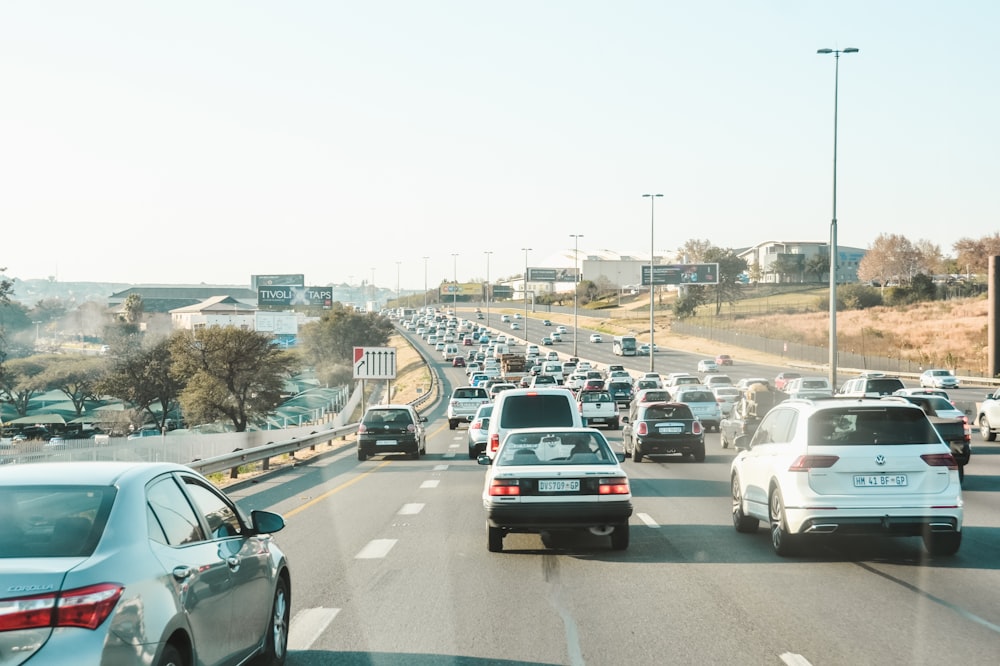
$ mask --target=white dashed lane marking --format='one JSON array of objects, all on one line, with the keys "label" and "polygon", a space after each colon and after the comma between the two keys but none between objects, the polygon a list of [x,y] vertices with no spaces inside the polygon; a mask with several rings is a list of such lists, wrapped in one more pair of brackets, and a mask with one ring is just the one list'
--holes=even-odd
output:
[{"label": "white dashed lane marking", "polygon": [[652,517],[645,513],[637,513],[636,515],[643,523],[649,527],[654,528],[658,528],[661,526],[654,521]]},{"label": "white dashed lane marking", "polygon": [[376,559],[385,557],[397,542],[397,539],[373,539],[356,555],[356,559]]},{"label": "white dashed lane marking", "polygon": [[319,637],[339,612],[340,608],[311,608],[299,611],[292,619],[289,629],[288,646],[289,650],[308,650]]},{"label": "white dashed lane marking", "polygon": [[403,505],[399,512],[398,511],[399,515],[414,515],[419,513],[426,506],[422,503],[409,503]]},{"label": "white dashed lane marking", "polygon": [[446,471],[450,465],[444,464],[440,465],[436,465],[433,469],[433,471]]},{"label": "white dashed lane marking", "polygon": [[440,482],[439,480],[427,480],[422,482],[420,488],[424,489],[425,488],[437,488]]}]

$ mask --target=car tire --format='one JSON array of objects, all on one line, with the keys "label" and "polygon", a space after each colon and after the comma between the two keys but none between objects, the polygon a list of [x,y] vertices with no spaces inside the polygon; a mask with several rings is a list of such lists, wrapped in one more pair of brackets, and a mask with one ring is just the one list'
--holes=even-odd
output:
[{"label": "car tire", "polygon": [[992,430],[989,422],[985,414],[980,416],[979,421],[979,430],[982,441],[986,441],[991,442],[996,440],[996,433]]},{"label": "car tire", "polygon": [[410,458],[413,460],[419,460],[421,456],[421,452],[419,446],[419,444],[417,448],[417,449],[410,454]]},{"label": "car tire", "polygon": [[779,488],[773,488],[769,500],[769,514],[772,546],[776,554],[782,557],[792,556],[797,551],[798,535],[794,535],[789,532],[785,521],[783,499]]},{"label": "car tire", "polygon": [[367,455],[363,449],[359,446],[357,450],[357,457],[359,461],[364,461],[367,459]]},{"label": "car tire", "polygon": [[172,644],[168,643],[164,648],[159,660],[156,666],[187,666],[187,662],[180,651]]},{"label": "car tire", "polygon": [[956,554],[960,547],[963,533],[958,532],[934,533],[926,530],[923,535],[923,540],[925,548],[929,554],[936,557],[943,556],[952,556]]},{"label": "car tire", "polygon": [[449,419],[449,429],[454,431],[457,427],[457,421],[452,419]]},{"label": "car tire", "polygon": [[261,662],[274,666],[281,666],[287,658],[290,621],[290,602],[288,586],[284,578],[280,577],[277,580],[271,615],[265,639],[265,646]]},{"label": "car tire", "polygon": [[610,536],[612,549],[618,551],[623,551],[628,549],[630,538],[629,524],[625,522],[615,525],[614,529]]},{"label": "car tire", "polygon": [[470,447],[468,453],[470,461],[471,460],[473,460],[477,459],[478,455],[477,449],[474,447]]},{"label": "car tire", "polygon": [[694,450],[692,454],[694,461],[700,463],[705,461],[706,457],[706,453],[704,444],[702,443],[699,447]]},{"label": "car tire", "polygon": [[634,463],[639,463],[642,461],[643,457],[639,444],[635,443],[633,447],[633,452],[632,459]]},{"label": "car tire", "polygon": [[743,510],[742,501],[742,492],[737,474],[733,474],[731,482],[732,514],[733,524],[736,531],[742,533],[755,533],[759,527],[759,520],[745,514]]},{"label": "car tire", "polygon": [[488,525],[487,529],[488,533],[488,548],[489,552],[502,552],[503,548],[503,542],[504,534],[501,528],[490,526]]}]

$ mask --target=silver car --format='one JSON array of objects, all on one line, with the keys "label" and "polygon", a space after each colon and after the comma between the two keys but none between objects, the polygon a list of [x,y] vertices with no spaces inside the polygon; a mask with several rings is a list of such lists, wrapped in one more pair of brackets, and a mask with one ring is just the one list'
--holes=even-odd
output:
[{"label": "silver car", "polygon": [[188,467],[166,463],[71,462],[0,466],[0,661],[4,664],[152,664],[156,665],[237,664],[261,654],[265,663],[282,664],[286,657],[290,608],[290,575],[285,556],[269,534],[285,527],[278,514],[254,510],[248,518],[229,498]]}]

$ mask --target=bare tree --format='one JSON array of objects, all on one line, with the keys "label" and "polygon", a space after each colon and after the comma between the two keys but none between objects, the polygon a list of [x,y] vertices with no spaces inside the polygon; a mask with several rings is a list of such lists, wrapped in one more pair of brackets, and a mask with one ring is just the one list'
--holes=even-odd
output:
[{"label": "bare tree", "polygon": [[700,263],[705,262],[706,253],[714,246],[712,242],[706,239],[689,239],[677,250],[684,259],[686,263]]},{"label": "bare tree", "polygon": [[858,266],[858,277],[862,282],[877,281],[884,287],[891,280],[908,283],[912,278],[920,264],[920,253],[908,239],[898,234],[880,234],[870,246]]},{"label": "bare tree", "polygon": [[994,234],[977,239],[963,238],[953,244],[953,248],[957,254],[956,262],[960,270],[964,268],[965,272],[986,273],[988,269],[988,258],[994,256],[1000,256],[1000,232],[994,232]]}]

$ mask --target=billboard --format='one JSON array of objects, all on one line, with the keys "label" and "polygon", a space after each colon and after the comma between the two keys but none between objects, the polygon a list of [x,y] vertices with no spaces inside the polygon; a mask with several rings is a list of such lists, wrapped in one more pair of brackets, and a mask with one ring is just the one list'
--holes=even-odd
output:
[{"label": "billboard", "polygon": [[291,306],[300,305],[316,307],[331,307],[333,299],[333,289],[329,286],[308,287],[304,286],[259,286],[257,290],[258,306]]},{"label": "billboard", "polygon": [[305,285],[304,278],[304,274],[276,274],[272,275],[251,275],[251,289],[256,291],[259,287],[282,286],[297,286],[301,287]]},{"label": "billboard", "polygon": [[[653,265],[653,277],[652,284],[657,285],[712,284],[719,284],[718,263],[711,264],[683,264]],[[650,265],[642,265],[642,285],[650,285]]]},{"label": "billboard", "polygon": [[481,283],[459,283],[451,282],[440,284],[440,295],[443,297],[452,297],[456,296],[482,298],[484,293],[484,285]]},{"label": "billboard", "polygon": [[529,267],[527,270],[528,281],[541,282],[574,282],[578,281],[577,272],[575,268],[549,268]]}]

